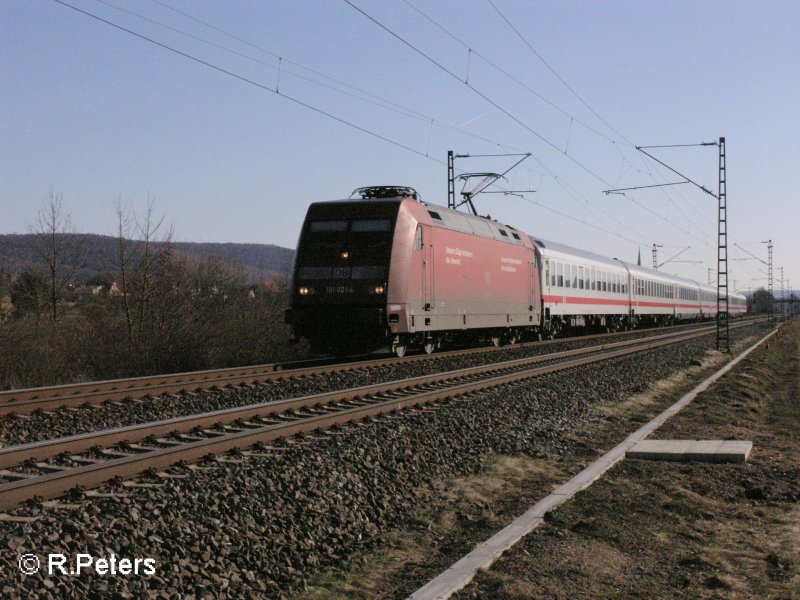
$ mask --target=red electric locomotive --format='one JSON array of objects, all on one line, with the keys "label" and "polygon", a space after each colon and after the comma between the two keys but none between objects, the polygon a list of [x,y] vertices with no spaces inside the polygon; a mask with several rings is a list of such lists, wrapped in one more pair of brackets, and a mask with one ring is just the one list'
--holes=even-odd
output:
[{"label": "red electric locomotive", "polygon": [[[492,220],[425,203],[411,187],[363,187],[354,192],[355,199],[311,204],[301,232],[294,269],[290,309],[286,316],[297,337],[307,339],[315,351],[364,352],[385,347],[402,357],[409,347],[419,347],[430,353],[444,342],[456,340],[516,341],[525,334],[554,335],[566,327],[631,327],[642,321],[665,322],[686,317],[713,316],[703,302],[716,289],[619,261],[531,238],[527,234]],[[744,312],[745,297],[731,295],[731,316]]]}]

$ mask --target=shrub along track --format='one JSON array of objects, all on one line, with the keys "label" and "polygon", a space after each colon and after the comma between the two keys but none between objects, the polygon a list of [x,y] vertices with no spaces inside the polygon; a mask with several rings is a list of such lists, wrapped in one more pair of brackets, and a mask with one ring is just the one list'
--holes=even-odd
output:
[{"label": "shrub along track", "polygon": [[697,328],[696,324],[690,326],[564,339],[499,348],[476,348],[401,359],[389,358],[341,364],[328,364],[288,369],[289,365],[271,365],[123,380],[0,392],[0,445],[18,444],[145,422],[156,416],[163,419],[359,386],[463,368],[605,343]]},{"label": "shrub along track", "polygon": [[73,495],[67,505],[31,504],[15,511],[15,518],[30,520],[0,522],[0,531],[8,537],[10,551],[1,557],[11,576],[4,592],[11,598],[42,590],[43,580],[38,577],[23,579],[14,569],[16,556],[28,551],[107,554],[111,549],[128,556],[154,556],[160,565],[157,574],[149,578],[56,577],[50,580],[52,597],[153,592],[211,593],[223,597],[263,597],[302,587],[310,573],[342,564],[343,559],[372,544],[397,525],[408,523],[420,506],[437,501],[436,480],[479,472],[494,453],[563,456],[576,446],[569,434],[591,434],[598,418],[589,411],[592,404],[618,401],[654,380],[701,357],[710,341],[706,339],[543,377],[527,382],[471,394],[466,401],[452,401],[374,420],[326,434],[281,441],[252,449],[248,454],[207,460],[196,469],[176,468],[166,477],[147,476],[139,485],[154,486],[129,489],[119,484],[107,485],[100,496]]}]

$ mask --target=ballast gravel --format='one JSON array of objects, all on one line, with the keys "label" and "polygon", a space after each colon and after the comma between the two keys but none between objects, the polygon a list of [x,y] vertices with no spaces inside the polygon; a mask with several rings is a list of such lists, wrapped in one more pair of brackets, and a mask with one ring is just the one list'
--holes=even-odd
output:
[{"label": "ballast gravel", "polygon": [[[6,540],[0,559],[4,580],[0,587],[4,598],[283,598],[304,587],[312,574],[345,566],[357,550],[379,543],[388,530],[408,526],[421,506],[437,502],[434,482],[479,473],[494,454],[556,457],[572,449],[577,435],[589,436],[599,418],[592,405],[618,402],[702,358],[713,342],[713,337],[557,374],[441,403],[433,409],[413,410],[347,427],[248,450],[249,455],[231,454],[222,463],[209,459],[197,469],[176,468],[177,478],[144,477],[139,481],[159,486],[131,488],[115,483],[100,489],[111,497],[87,497],[79,492],[60,500],[61,509],[32,503],[13,512],[17,517],[34,517],[28,522],[0,520],[0,540]],[[157,571],[152,575],[107,576],[84,571],[80,576],[21,574],[16,561],[27,552],[39,555],[45,566],[47,553],[62,553],[72,560],[80,553],[101,557],[155,558]],[[754,331],[748,327],[733,334],[736,339]]]},{"label": "ballast gravel", "polygon": [[[50,411],[37,411],[28,415],[11,415],[0,417],[0,445],[5,446],[26,443],[112,428],[248,405],[334,391],[361,386],[492,363],[607,343],[609,338],[567,338],[556,344],[512,346],[497,350],[459,356],[441,357],[433,356],[425,361],[403,362],[379,367],[359,368],[322,375],[271,381],[249,387],[237,387],[163,395],[140,402],[127,400],[85,406],[80,408],[62,408]],[[613,337],[614,342],[651,335],[670,330],[661,329],[636,331]]]}]

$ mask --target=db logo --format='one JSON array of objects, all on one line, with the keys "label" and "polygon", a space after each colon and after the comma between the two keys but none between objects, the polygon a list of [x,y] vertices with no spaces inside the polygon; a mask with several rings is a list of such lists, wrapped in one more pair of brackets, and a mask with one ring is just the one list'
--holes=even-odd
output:
[{"label": "db logo", "polygon": [[40,561],[37,555],[29,553],[19,556],[18,565],[21,572],[26,575],[32,575],[38,572],[40,568]]}]

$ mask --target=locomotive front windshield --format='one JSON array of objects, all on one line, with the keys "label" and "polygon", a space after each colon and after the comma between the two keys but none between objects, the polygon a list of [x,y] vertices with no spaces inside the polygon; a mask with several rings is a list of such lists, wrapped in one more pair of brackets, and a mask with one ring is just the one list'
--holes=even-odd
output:
[{"label": "locomotive front windshield", "polygon": [[312,205],[307,216],[298,250],[295,277],[294,296],[308,302],[322,301],[337,303],[378,303],[385,300],[393,233],[398,204],[359,202],[342,204],[336,203]]}]

